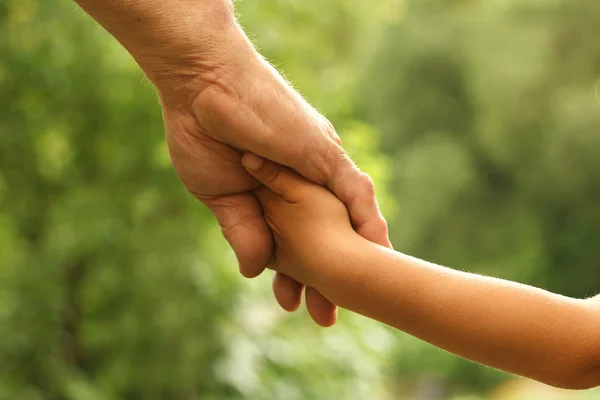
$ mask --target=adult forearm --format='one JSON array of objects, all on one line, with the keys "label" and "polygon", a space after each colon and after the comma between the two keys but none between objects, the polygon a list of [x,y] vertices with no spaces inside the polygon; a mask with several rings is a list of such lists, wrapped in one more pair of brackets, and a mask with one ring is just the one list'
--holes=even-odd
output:
[{"label": "adult forearm", "polygon": [[129,51],[151,80],[156,83],[162,79],[172,79],[175,74],[186,80],[202,71],[208,71],[223,64],[229,53],[252,52],[252,47],[235,20],[232,1],[228,0],[75,0],[79,5],[109,32]]},{"label": "adult forearm", "polygon": [[349,255],[343,259],[345,265],[335,268],[339,273],[333,277],[328,288],[319,288],[327,297],[341,306],[388,324],[451,352],[484,364],[559,386],[582,387],[600,384],[594,368],[598,361],[600,339],[600,320],[597,308],[591,307],[589,302],[564,297],[531,287],[497,279],[470,274],[438,266],[369,244],[349,248]]}]

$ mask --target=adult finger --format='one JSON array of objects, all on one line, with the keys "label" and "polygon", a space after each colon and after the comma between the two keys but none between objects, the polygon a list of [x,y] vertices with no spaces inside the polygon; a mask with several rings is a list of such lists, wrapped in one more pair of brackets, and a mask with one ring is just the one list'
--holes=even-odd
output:
[{"label": "adult finger", "polygon": [[[388,236],[387,224],[380,211],[375,195],[375,189],[371,178],[359,170],[340,145],[340,141],[332,125],[326,119],[322,118],[311,126],[312,130],[297,132],[294,136],[298,141],[298,146],[279,144],[279,146],[267,146],[274,158],[267,155],[269,159],[289,167],[304,177],[314,182],[325,186],[331,191],[347,206],[354,229],[363,237],[375,243],[392,248]],[[277,171],[272,164],[268,167],[263,167],[263,179],[276,182],[280,179]],[[279,171],[284,170],[281,166]]]},{"label": "adult finger", "polygon": [[[251,278],[260,275],[271,260],[273,248],[272,235],[263,217],[262,209],[255,196],[250,193],[244,193],[233,195],[225,196],[209,200],[203,200],[217,218],[225,238],[227,239],[235,253],[238,260],[240,272],[246,277]],[[295,311],[300,304],[304,286],[291,278],[283,275],[276,277],[273,283],[274,294],[281,307],[288,311]]]},{"label": "adult finger", "polygon": [[377,244],[391,248],[392,247],[388,237],[388,231],[387,224],[381,213],[376,199],[376,195],[374,185],[370,177],[358,169],[346,154],[341,151],[338,155],[337,159],[333,161],[335,165],[329,178],[326,186],[345,204],[349,212],[351,221],[356,232],[366,239]]},{"label": "adult finger", "polygon": [[250,191],[238,194],[222,196],[202,201],[213,213],[221,226],[222,233],[235,252],[239,265],[240,272],[246,277],[250,278],[258,276],[267,266],[272,256],[273,250],[273,241],[272,234],[264,219],[262,209],[256,197]]}]

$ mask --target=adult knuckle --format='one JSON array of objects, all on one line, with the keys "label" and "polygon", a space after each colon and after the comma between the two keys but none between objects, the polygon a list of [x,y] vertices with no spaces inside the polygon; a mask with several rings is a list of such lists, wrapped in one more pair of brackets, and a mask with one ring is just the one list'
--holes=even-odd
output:
[{"label": "adult knuckle", "polygon": [[328,121],[328,124],[325,129],[325,131],[327,134],[329,138],[331,138],[336,145],[341,146],[342,144],[342,140],[338,134],[337,133],[334,127]]},{"label": "adult knuckle", "polygon": [[312,175],[307,177],[311,180],[317,183],[322,184],[326,183],[332,175],[333,165],[329,149],[325,146],[319,146],[305,154],[305,163]]},{"label": "adult knuckle", "polygon": [[382,213],[378,213],[378,215],[374,218],[375,224],[378,228],[385,229],[387,232],[387,222],[385,218],[380,214]]},{"label": "adult knuckle", "polygon": [[339,146],[341,146],[342,142],[342,141],[338,134],[337,133],[335,128],[331,122],[325,117],[321,115],[321,122],[320,126],[322,131],[326,137],[330,139]]},{"label": "adult knuckle", "polygon": [[367,174],[363,172],[361,172],[359,176],[359,186],[361,191],[364,196],[369,196],[367,197],[375,198],[375,186],[371,177]]},{"label": "adult knuckle", "polygon": [[346,153],[342,147],[330,141],[330,145],[327,147],[325,159],[329,169],[328,168],[329,173],[328,178],[334,180],[342,179],[346,175],[353,172],[356,168],[352,160]]},{"label": "adult knuckle", "polygon": [[335,175],[345,155],[344,151],[341,147],[341,140],[337,134],[332,124],[323,116],[319,114],[313,125],[316,130],[317,134],[308,146],[304,147],[300,155],[303,161],[314,174],[310,179],[320,184],[324,184],[331,180]]}]

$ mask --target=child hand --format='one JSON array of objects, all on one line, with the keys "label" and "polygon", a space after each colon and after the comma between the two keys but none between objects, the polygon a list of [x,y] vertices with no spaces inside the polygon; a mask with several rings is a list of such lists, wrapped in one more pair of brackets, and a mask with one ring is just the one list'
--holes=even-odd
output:
[{"label": "child hand", "polygon": [[313,288],[325,287],[333,273],[332,266],[341,264],[339,258],[343,249],[361,237],[353,230],[346,207],[338,198],[326,189],[303,178],[287,168],[259,157],[251,153],[246,153],[243,162],[249,173],[265,185],[255,191],[264,211],[265,219],[273,233],[276,248],[271,267],[276,271],[291,277],[308,286],[307,293],[307,306],[311,311],[310,302],[325,301]]}]

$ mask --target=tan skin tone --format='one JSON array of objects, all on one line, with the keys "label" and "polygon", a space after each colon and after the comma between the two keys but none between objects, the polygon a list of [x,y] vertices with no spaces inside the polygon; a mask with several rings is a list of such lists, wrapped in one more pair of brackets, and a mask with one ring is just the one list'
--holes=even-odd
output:
[{"label": "tan skin tone", "polygon": [[[167,141],[174,168],[187,189],[212,211],[222,228],[223,233],[237,255],[241,273],[247,277],[257,276],[264,270],[272,256],[273,244],[272,234],[264,219],[261,207],[252,191],[261,186],[240,164],[242,152],[248,150],[289,167],[310,180],[326,187],[347,205],[357,233],[381,245],[390,246],[387,234],[387,226],[378,208],[371,180],[359,171],[341,148],[339,138],[331,124],[308,104],[256,51],[235,20],[231,0],[75,0],[79,5],[117,39],[129,52],[156,87],[161,100]],[[304,285],[289,276],[277,273],[273,285],[275,296],[284,309],[292,311],[299,307]],[[308,309],[316,322],[324,327],[336,322],[337,307],[314,288],[307,288],[306,292]]]},{"label": "tan skin tone", "polygon": [[[402,255],[378,245],[389,246],[386,225],[377,207],[372,182],[353,165],[341,148],[339,139],[330,123],[307,104],[254,49],[233,18],[233,4],[228,0],[76,0],[78,4],[124,45],[157,88],[163,109],[167,139],[174,167],[185,186],[214,213],[237,256],[244,276],[257,276],[269,262],[277,272],[274,284],[275,295],[284,309],[296,310],[305,284],[308,310],[318,323],[325,326],[335,323],[337,304],[386,323],[467,358],[562,387],[583,388],[600,385],[600,301],[571,299],[519,284],[455,271]],[[289,167],[320,186],[312,184],[286,169],[267,162],[252,174],[271,188],[266,189],[240,166],[241,152],[249,150]],[[265,209],[265,218],[255,192]]]},{"label": "tan skin tone", "polygon": [[327,190],[308,181],[286,168],[248,153],[244,157],[244,163],[250,172],[266,186],[256,191],[275,239],[275,255],[272,261],[272,268],[314,288],[340,306],[385,323],[446,350],[477,362],[563,388],[584,389],[600,386],[600,298],[582,300],[570,298],[518,283],[453,270],[399,253],[365,240],[353,230],[346,207]]}]

